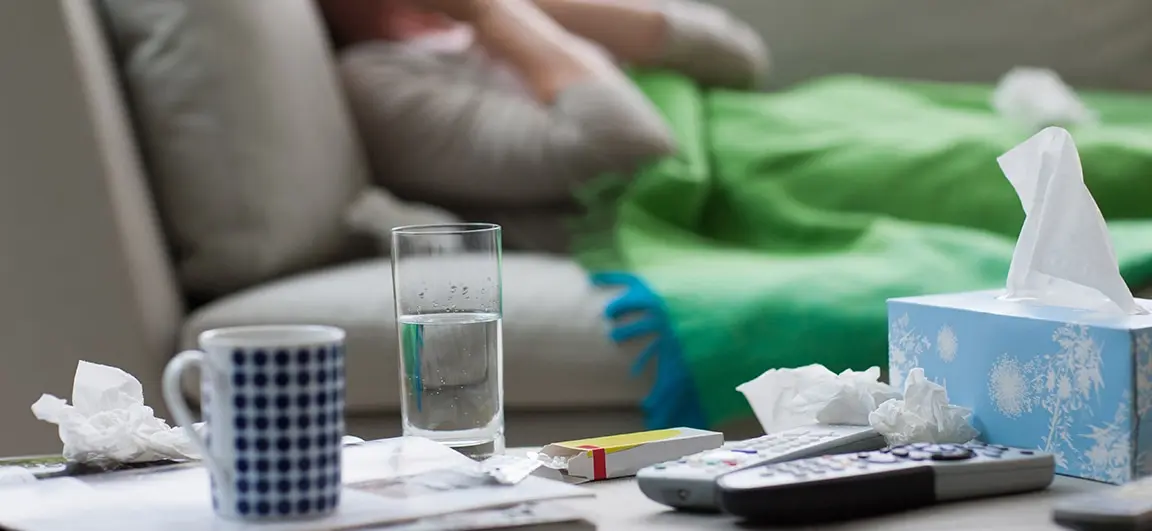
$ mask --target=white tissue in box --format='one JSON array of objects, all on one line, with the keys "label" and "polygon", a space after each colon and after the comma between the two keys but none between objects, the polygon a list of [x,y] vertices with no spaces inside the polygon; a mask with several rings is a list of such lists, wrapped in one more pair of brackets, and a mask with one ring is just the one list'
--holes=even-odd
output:
[{"label": "white tissue in box", "polygon": [[1152,317],[1145,308],[1149,302],[1135,300],[1120,274],[1105,220],[1085,184],[1079,157],[1070,133],[1060,128],[1047,128],[999,158],[1000,166],[1019,196],[1026,216],[1003,290],[893,299],[888,302],[890,373],[894,384],[913,367],[923,367],[931,378],[945,385],[953,402],[973,409],[975,424],[986,442],[1048,451],[1056,455],[1057,472],[1119,484],[1152,471]]},{"label": "white tissue in box", "polygon": [[185,429],[171,427],[162,419],[156,418],[152,409],[144,404],[143,390],[139,380],[117,368],[80,361],[75,374],[71,405],[57,397],[45,393],[31,408],[37,418],[58,425],[65,459],[76,462],[109,461],[119,463],[198,459],[199,455]]}]

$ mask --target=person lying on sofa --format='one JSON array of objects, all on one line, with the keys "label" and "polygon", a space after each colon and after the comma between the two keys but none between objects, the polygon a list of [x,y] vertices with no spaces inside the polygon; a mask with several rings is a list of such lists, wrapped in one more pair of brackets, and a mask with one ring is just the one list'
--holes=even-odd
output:
[{"label": "person lying on sofa", "polygon": [[620,64],[676,70],[706,86],[749,88],[756,86],[768,70],[768,53],[757,32],[718,7],[689,0],[319,0],[338,49],[341,73],[378,185],[409,201],[439,206],[472,219],[502,223],[508,246],[559,252],[565,251],[564,216],[575,211],[572,189],[605,173],[627,174],[644,163],[676,151],[675,141],[662,117],[623,73]]}]

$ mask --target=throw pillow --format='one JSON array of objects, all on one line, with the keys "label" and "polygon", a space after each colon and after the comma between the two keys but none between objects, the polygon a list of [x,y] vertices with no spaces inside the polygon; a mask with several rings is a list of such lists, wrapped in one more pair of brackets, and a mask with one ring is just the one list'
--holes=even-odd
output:
[{"label": "throw pillow", "polygon": [[363,155],[343,98],[322,21],[310,0],[101,0],[119,61],[157,201],[184,288],[194,298],[214,298],[277,277],[347,258],[357,241],[343,221],[344,211],[369,182]]}]

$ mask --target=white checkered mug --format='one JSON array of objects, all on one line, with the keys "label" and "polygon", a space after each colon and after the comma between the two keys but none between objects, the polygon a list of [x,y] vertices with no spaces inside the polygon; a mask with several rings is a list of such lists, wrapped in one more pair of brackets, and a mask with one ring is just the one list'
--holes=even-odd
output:
[{"label": "white checkered mug", "polygon": [[185,369],[199,365],[201,376],[201,410],[207,433],[206,437],[192,436],[210,473],[213,510],[220,516],[229,519],[252,521],[324,516],[339,506],[341,486],[341,452],[344,429],[344,331],[335,327],[298,325],[223,328],[207,331],[199,336],[200,350],[185,351],[173,358],[164,371],[163,386],[165,400],[179,426],[189,426],[195,421],[180,386]]}]

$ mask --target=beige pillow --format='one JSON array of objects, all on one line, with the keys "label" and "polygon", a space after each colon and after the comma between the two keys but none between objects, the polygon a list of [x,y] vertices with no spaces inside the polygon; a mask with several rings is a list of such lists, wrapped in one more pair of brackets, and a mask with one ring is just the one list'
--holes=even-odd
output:
[{"label": "beige pillow", "polygon": [[367,184],[367,168],[341,93],[323,24],[310,0],[101,0],[118,54],[156,196],[185,290],[197,298],[220,296],[270,279],[346,258],[356,240],[342,220],[344,211]]}]

